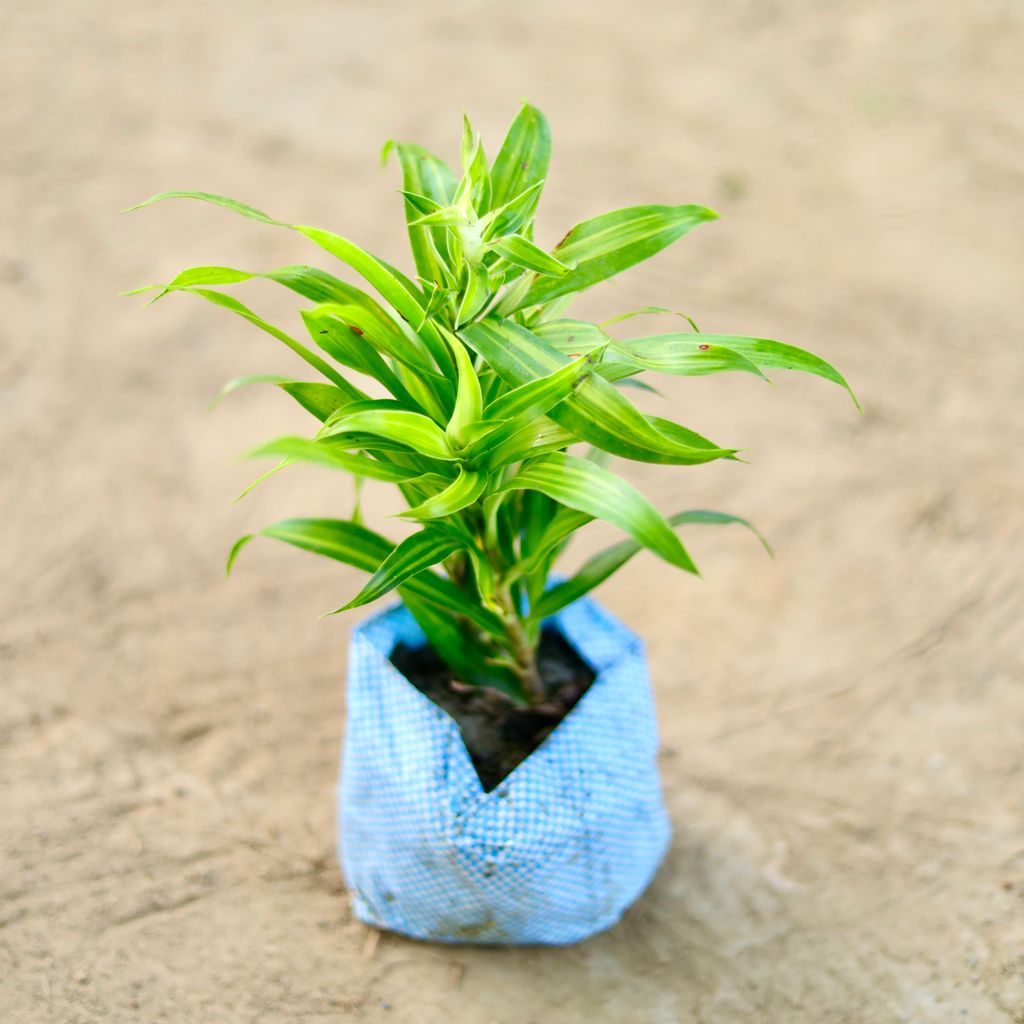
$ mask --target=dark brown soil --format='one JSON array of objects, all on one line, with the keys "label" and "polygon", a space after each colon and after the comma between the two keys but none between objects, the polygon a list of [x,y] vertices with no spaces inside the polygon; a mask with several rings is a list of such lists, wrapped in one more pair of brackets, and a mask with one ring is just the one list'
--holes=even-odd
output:
[{"label": "dark brown soil", "polygon": [[594,670],[559,631],[549,627],[542,631],[538,654],[538,666],[547,696],[543,703],[529,707],[517,706],[497,690],[468,686],[457,681],[452,672],[430,645],[413,648],[403,643],[396,645],[390,659],[413,685],[451,715],[459,727],[465,744],[485,791],[491,791],[544,740],[581,698],[596,676]]}]

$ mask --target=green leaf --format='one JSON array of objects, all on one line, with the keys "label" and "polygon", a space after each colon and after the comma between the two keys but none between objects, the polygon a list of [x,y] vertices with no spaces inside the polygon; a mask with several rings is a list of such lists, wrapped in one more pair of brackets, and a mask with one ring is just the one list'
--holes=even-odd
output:
[{"label": "green leaf", "polygon": [[328,301],[359,305],[381,318],[389,316],[382,307],[370,296],[360,289],[341,280],[319,268],[306,265],[292,265],[253,275],[255,277],[273,281],[316,303]]},{"label": "green leaf", "polygon": [[177,190],[162,192],[128,208],[124,212],[130,212],[144,208],[163,200],[173,198],[188,198],[200,200],[222,206],[249,218],[268,224],[278,226],[290,226],[271,217],[267,214],[249,205],[221,195],[198,191],[184,191]]},{"label": "green leaf", "polygon": [[551,135],[547,122],[541,111],[529,104],[524,104],[515,118],[495,159],[491,174],[492,196],[492,207],[499,208],[547,178],[551,149]]},{"label": "green leaf", "polygon": [[482,219],[483,231],[483,238],[485,242],[517,232],[522,227],[531,223],[545,181],[541,180],[532,185],[503,206],[490,212]]},{"label": "green leaf", "polygon": [[603,327],[642,315],[669,315],[685,319],[697,334],[700,330],[694,319],[684,312],[676,311],[664,307],[652,306],[647,306],[620,314],[602,321],[599,325]]},{"label": "green leaf", "polygon": [[658,352],[684,352],[699,349],[703,345],[729,350],[760,368],[793,370],[815,375],[839,385],[847,391],[859,409],[859,404],[849,384],[838,370],[823,359],[801,348],[768,339],[718,334],[671,333],[637,338],[620,344],[629,347],[630,357],[637,350],[651,348],[655,359]]},{"label": "green leaf", "polygon": [[[399,313],[408,323],[420,323],[423,312],[423,298],[413,284],[393,267],[376,258],[342,236],[310,226],[289,224],[275,219],[251,206],[223,196],[202,192],[174,191],[159,194],[129,209],[138,209],[168,198],[192,198],[220,205],[242,215],[265,223],[289,228],[302,234],[361,274]],[[453,379],[454,368],[446,363],[446,351],[432,324],[427,321],[423,326],[423,338],[443,373]]]},{"label": "green leaf", "polygon": [[[666,397],[663,393],[646,382],[635,377],[624,377],[621,379],[614,381],[615,386],[622,388],[630,388],[642,391],[646,393],[653,394],[662,399]],[[606,379],[610,379],[610,376],[606,375]]]},{"label": "green leaf", "polygon": [[570,396],[593,371],[601,356],[600,348],[544,377],[531,381],[500,396],[487,407],[484,420],[477,424],[471,441],[462,454],[471,465],[480,459],[491,469],[571,443],[576,438],[561,427],[543,418],[552,408]]},{"label": "green leaf", "polygon": [[404,190],[398,190],[408,201],[419,215],[423,215],[435,212],[443,208],[442,204],[427,196]]},{"label": "green leaf", "polygon": [[219,266],[196,266],[181,272],[166,285],[154,284],[135,289],[122,294],[131,295],[159,289],[160,293],[150,301],[155,302],[169,292],[201,285],[222,285],[242,282],[252,279],[255,275],[232,268]]},{"label": "green leaf", "polygon": [[[531,618],[539,621],[552,615],[585,595],[625,565],[642,547],[633,540],[625,540],[591,557],[573,577],[548,589],[531,611]],[[723,513],[701,510],[693,510],[672,515],[667,521],[673,526],[691,523],[718,524],[739,524],[752,531],[771,555],[771,549],[767,542],[751,523],[745,519]]]},{"label": "green leaf", "polygon": [[734,459],[735,451],[730,451],[724,456],[718,455],[722,450],[712,441],[696,432],[664,418],[652,415],[645,418],[660,434],[681,445],[691,449],[700,450],[716,453],[714,457],[723,457],[729,459]]},{"label": "green leaf", "polygon": [[345,520],[291,518],[274,523],[255,534],[251,534],[237,541],[229,556],[229,567],[233,565],[241,548],[257,535],[267,536],[284,541],[302,549],[337,560],[372,573],[392,550],[393,545],[372,531]]},{"label": "green leaf", "polygon": [[457,367],[458,383],[455,407],[446,432],[450,443],[457,448],[463,447],[469,440],[468,427],[481,419],[482,413],[482,394],[479,380],[471,358],[463,343],[453,335],[448,335],[449,344]]},{"label": "green leaf", "polygon": [[319,311],[333,315],[345,323],[350,330],[364,340],[364,344],[372,345],[377,349],[423,375],[432,383],[439,380],[448,384],[433,368],[430,355],[420,339],[414,335],[409,336],[401,330],[395,321],[378,306],[374,308],[352,303],[324,303],[316,307]]},{"label": "green leaf", "polygon": [[[757,365],[739,353],[708,342],[704,335],[672,334],[626,341],[612,339],[598,325],[571,319],[558,319],[532,327],[533,332],[564,354],[575,355],[584,347],[598,343],[598,338],[610,343],[609,354],[599,371],[606,380],[617,381],[646,369],[670,374],[696,376],[731,370],[743,370],[764,378]],[[677,339],[695,339],[693,345]],[[656,338],[665,338],[664,342],[657,342]]]},{"label": "green leaf", "polygon": [[432,420],[421,414],[400,409],[377,409],[343,412],[341,417],[331,425],[326,427],[321,437],[354,434],[367,434],[381,437],[400,444],[428,457],[453,462],[458,458],[451,450],[444,432]]},{"label": "green leaf", "polygon": [[423,227],[442,228],[464,226],[468,223],[466,214],[454,206],[439,208],[421,215],[410,224],[415,227]]},{"label": "green leaf", "polygon": [[292,436],[284,436],[266,443],[246,453],[245,458],[254,459],[272,456],[286,457],[293,461],[310,462],[345,471],[356,475],[389,482],[402,482],[414,479],[420,475],[417,469],[405,468],[362,455],[345,452],[339,445],[323,440],[313,440]]},{"label": "green leaf", "polygon": [[[677,464],[695,464],[732,455],[734,450],[692,446],[659,430],[610,383],[594,373],[580,385],[574,394],[549,412],[551,418],[577,437],[616,455],[638,461]],[[564,366],[569,360],[545,341],[513,322],[496,317],[465,327],[460,334],[510,386],[517,387]]]},{"label": "green leaf", "polygon": [[466,470],[460,466],[459,474],[455,481],[438,493],[418,505],[399,513],[400,517],[424,521],[452,516],[473,503],[481,497],[488,483],[487,473]]},{"label": "green leaf", "polygon": [[255,538],[256,534],[246,534],[234,542],[229,552],[225,567],[225,575],[229,576],[239,555],[242,550],[251,540]]},{"label": "green leaf", "polygon": [[449,534],[431,529],[424,529],[400,542],[386,557],[356,597],[336,610],[340,612],[364,605],[379,598],[408,580],[441,561],[461,547],[460,542]]},{"label": "green leaf", "polygon": [[489,438],[483,446],[483,452],[476,457],[478,462],[491,472],[526,459],[565,448],[576,440],[575,435],[549,419],[542,418],[517,428],[515,420],[510,424],[507,433],[505,425]]},{"label": "green leaf", "polygon": [[[373,531],[347,520],[312,518],[293,518],[277,522],[261,530],[258,534],[286,542],[294,546],[353,566],[374,573],[395,548],[392,543]],[[469,621],[488,634],[501,635],[504,629],[496,616],[482,608],[451,582],[433,573],[423,572],[405,582],[399,592],[408,591]],[[232,563],[248,540],[243,538],[233,549]]]},{"label": "green leaf", "polygon": [[689,572],[698,573],[695,565],[663,517],[643,495],[624,480],[607,470],[584,459],[559,452],[544,455],[530,461],[499,488],[499,492],[516,489],[536,489],[565,506],[609,522],[630,534],[637,543],[651,550],[670,563]]},{"label": "green leaf", "polygon": [[340,390],[351,391],[351,387],[341,374],[305,346],[289,335],[263,319],[235,298],[213,290],[197,287],[188,289],[187,293],[197,295],[216,305],[226,308],[252,323],[279,340],[336,385]]},{"label": "green leaf", "polygon": [[[347,264],[355,270],[376,289],[395,310],[409,323],[420,323],[424,310],[424,300],[416,288],[394,268],[373,256],[349,240],[335,233],[309,226],[295,225],[294,229],[309,238],[322,248]],[[420,334],[441,371],[451,379],[454,373],[445,348],[432,322],[426,321],[422,326]]]},{"label": "green leaf", "polygon": [[283,381],[279,386],[303,407],[323,423],[339,409],[350,404],[368,400],[368,395],[349,384],[344,390],[334,385],[299,381]]},{"label": "green leaf", "polygon": [[[325,304],[314,309],[301,311],[301,316],[314,342],[324,351],[341,364],[371,377],[379,382],[405,406],[418,411],[420,405],[411,395],[393,369],[380,355],[372,343],[367,340],[362,329],[347,321],[354,308]],[[441,414],[436,402],[431,402],[429,409],[436,414]]]},{"label": "green leaf", "polygon": [[231,503],[235,504],[241,501],[253,490],[260,484],[283,469],[295,464],[295,460],[286,457],[274,466],[258,476],[252,481],[238,494],[233,498]]},{"label": "green leaf", "polygon": [[227,396],[237,390],[258,383],[270,383],[279,384],[291,382],[290,378],[275,374],[257,374],[237,377],[224,384],[210,405],[211,410],[215,407]]},{"label": "green leaf", "polygon": [[594,516],[569,508],[556,506],[557,511],[546,520],[538,537],[526,546],[526,553],[516,570],[517,575],[531,575],[546,569],[549,561],[561,548],[569,537],[580,528],[593,521]]},{"label": "green leaf", "polygon": [[[176,290],[185,290],[200,285],[225,285],[256,279],[272,280],[317,303],[331,302],[360,308],[376,329],[392,335],[397,332],[405,338],[403,349],[413,348],[419,354],[420,364],[430,369],[425,346],[408,325],[395,320],[373,299],[360,289],[346,283],[319,268],[296,264],[264,272],[250,272],[227,267],[211,266],[193,267],[181,272],[168,285],[147,285],[147,289],[161,288],[163,293]],[[396,346],[402,344],[396,340],[392,344]]]},{"label": "green leaf", "polygon": [[472,209],[481,212],[489,210],[491,205],[492,189],[490,174],[483,146],[479,134],[474,135],[468,116],[464,115],[464,126],[461,151],[461,160],[464,173],[464,178],[456,193],[455,203],[459,202],[460,194],[465,194],[470,201]]},{"label": "green leaf", "polygon": [[490,286],[488,270],[482,265],[475,265],[469,263],[465,264],[465,277],[455,319],[455,327],[461,326],[474,318],[486,304],[490,296]]},{"label": "green leaf", "polygon": [[487,244],[487,249],[496,253],[515,265],[538,274],[559,277],[566,275],[570,272],[570,267],[560,260],[549,254],[527,238],[517,234],[511,234],[493,240]]},{"label": "green leaf", "polygon": [[712,210],[696,205],[668,206],[649,205],[623,209],[599,216],[577,225],[554,250],[554,255],[564,263],[574,264],[574,270],[556,279],[543,279],[534,282],[526,294],[510,309],[502,308],[503,313],[549,301],[559,296],[584,290],[658,253],[699,224],[718,217]]},{"label": "green leaf", "polygon": [[530,328],[533,333],[564,354],[573,357],[598,346],[608,344],[614,340],[597,325],[589,322],[572,319],[563,318],[547,321]]},{"label": "green leaf", "polygon": [[[402,172],[406,203],[406,215],[410,244],[418,274],[429,280],[438,281],[441,277],[440,264],[447,255],[445,232],[425,226],[414,226],[413,222],[423,214],[449,205],[454,195],[456,184],[453,174],[445,163],[421,147],[405,143],[394,143],[393,148],[397,155]],[[417,202],[414,196],[426,198],[426,203]]]},{"label": "green leaf", "polygon": [[524,417],[531,419],[544,415],[553,407],[574,393],[591,374],[603,355],[605,345],[601,343],[598,347],[547,375],[528,382],[498,397],[487,408],[485,412],[487,420],[517,420]]},{"label": "green leaf", "polygon": [[705,335],[678,334],[626,341],[614,341],[611,348],[613,362],[617,357],[622,367],[635,371],[642,369],[683,376],[698,376],[733,370],[745,371],[767,380],[756,363],[737,351],[709,341]]}]

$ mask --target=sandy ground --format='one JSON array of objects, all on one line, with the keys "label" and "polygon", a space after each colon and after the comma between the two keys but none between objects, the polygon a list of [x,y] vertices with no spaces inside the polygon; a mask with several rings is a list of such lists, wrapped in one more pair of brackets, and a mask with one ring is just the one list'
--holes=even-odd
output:
[{"label": "sandy ground", "polygon": [[[0,1019],[9,1024],[52,1022],[464,1022],[534,1024],[592,1021],[815,1024],[1024,1021],[1024,555],[1024,355],[1020,336],[1024,233],[1024,15],[1012,0],[577,4],[242,2],[152,4],[39,0],[0,12],[0,225],[2,500],[0,623]],[[235,535],[285,514],[346,514],[347,484],[315,468],[283,475],[237,506],[228,501],[254,473],[235,453],[306,421],[282,397],[253,389],[207,415],[207,402],[229,376],[294,367],[272,340],[185,296],[145,311],[114,293],[200,262],[260,268],[317,258],[303,240],[195,203],[121,217],[117,210],[164,187],[228,192],[284,217],[340,229],[391,259],[403,258],[395,175],[377,168],[377,146],[393,134],[454,155],[460,109],[469,106],[493,151],[522,96],[548,110],[557,154],[543,211],[549,243],[582,217],[639,201],[707,201],[724,218],[580,305],[595,316],[654,302],[686,309],[708,330],[762,333],[812,347],[843,366],[867,407],[861,418],[836,388],[807,378],[679,380],[666,386],[672,413],[718,440],[750,448],[751,466],[628,470],[664,508],[715,507],[751,515],[778,547],[773,563],[741,532],[690,532],[703,583],[642,557],[600,592],[604,603],[647,636],[664,733],[663,773],[677,838],[655,886],[612,932],[572,949],[443,949],[370,933],[350,917],[333,854],[333,789],[342,719],[345,638],[353,620],[316,618],[353,591],[358,574],[272,544],[255,545],[226,585],[221,560]],[[244,286],[256,308],[295,324],[294,304],[268,288]]]}]

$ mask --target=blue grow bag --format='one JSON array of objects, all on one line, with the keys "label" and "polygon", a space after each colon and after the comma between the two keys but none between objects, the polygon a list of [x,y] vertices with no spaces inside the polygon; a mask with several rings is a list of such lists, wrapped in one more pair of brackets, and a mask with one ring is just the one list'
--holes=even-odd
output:
[{"label": "blue grow bag", "polygon": [[569,944],[610,927],[647,887],[666,851],[671,836],[656,764],[657,727],[643,647],[640,639],[592,601],[582,599],[555,616],[555,624],[598,673],[588,692],[543,743],[491,792],[484,791],[453,719],[412,685],[388,660],[396,642],[421,645],[424,636],[408,611],[400,604],[366,621],[354,630],[350,646],[346,729],[339,792],[339,849],[342,869],[356,916],[367,924],[420,939],[454,943],[521,944]]}]

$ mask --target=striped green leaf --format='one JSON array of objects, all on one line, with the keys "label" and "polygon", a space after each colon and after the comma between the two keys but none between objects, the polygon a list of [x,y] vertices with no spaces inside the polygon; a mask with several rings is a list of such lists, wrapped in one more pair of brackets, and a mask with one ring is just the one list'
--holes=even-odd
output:
[{"label": "striped green leaf", "polygon": [[[561,319],[544,323],[533,328],[534,333],[566,355],[577,354],[582,347],[595,344],[599,338],[609,343],[609,352],[600,373],[607,379],[615,381],[644,370],[691,376],[704,375],[730,370],[740,370],[764,377],[757,364],[739,353],[709,341],[702,335],[677,334],[656,336],[667,340],[658,343],[653,337],[624,341],[612,339],[598,325],[570,319]],[[693,345],[677,339],[695,339]]]},{"label": "striped green leaf", "polygon": [[335,233],[309,226],[295,225],[294,229],[309,238],[322,248],[350,266],[369,282],[408,323],[417,324],[422,323],[420,334],[439,368],[448,378],[453,379],[453,369],[445,347],[432,321],[423,321],[424,298],[410,281],[394,268],[373,256],[349,240]]},{"label": "striped green leaf", "polygon": [[[409,240],[418,274],[425,279],[434,281],[442,278],[441,266],[448,254],[445,230],[414,225],[415,221],[424,214],[449,205],[454,195],[456,184],[453,174],[445,163],[421,147],[412,144],[395,142],[386,147],[388,152],[395,151],[402,171]],[[414,196],[425,197],[426,204],[418,203]]]},{"label": "striped green leaf", "polygon": [[257,315],[237,299],[214,290],[196,287],[187,289],[188,293],[197,295],[212,303],[235,313],[279,340],[343,391],[350,391],[351,387],[340,373],[301,343],[288,334]]},{"label": "striped green leaf", "polygon": [[[393,267],[378,259],[340,235],[311,226],[290,224],[275,219],[255,208],[227,197],[203,192],[174,191],[161,193],[128,209],[136,210],[168,198],[191,198],[219,205],[247,217],[269,224],[290,228],[309,238],[322,248],[354,269],[378,291],[408,323],[421,323],[424,308],[422,296],[412,283]],[[423,324],[423,338],[444,375],[452,377],[454,370],[447,362],[445,349],[433,324],[428,321]]]},{"label": "striped green leaf", "polygon": [[397,408],[377,408],[352,411],[343,410],[341,416],[333,423],[327,426],[321,436],[325,437],[358,434],[366,434],[380,437],[408,448],[430,458],[453,462],[457,457],[451,450],[444,432],[434,422],[424,415]]},{"label": "striped green leaf", "polygon": [[475,265],[467,263],[465,269],[465,276],[455,318],[455,327],[469,322],[484,308],[490,297],[490,281],[487,269],[482,265]]},{"label": "striped green leaf", "polygon": [[610,362],[619,364],[620,371],[637,372],[642,369],[683,376],[699,376],[734,370],[746,372],[767,379],[757,364],[741,353],[708,340],[702,335],[681,334],[661,337],[667,340],[654,343],[652,339],[613,342],[611,346]]},{"label": "striped green leaf", "polygon": [[189,191],[173,190],[159,193],[139,203],[127,208],[124,212],[129,212],[141,209],[164,200],[174,198],[187,198],[200,200],[224,207],[251,219],[275,226],[289,226],[265,213],[249,205],[221,195],[198,191]]},{"label": "striped green leaf", "polygon": [[[373,344],[367,341],[362,330],[347,321],[343,311],[353,308],[326,304],[311,310],[303,310],[301,316],[311,337],[320,348],[341,364],[378,381],[407,408],[419,410],[421,405],[414,399],[390,364],[383,359]],[[440,408],[432,402],[429,407],[436,415],[440,415]]]},{"label": "striped green leaf", "polygon": [[[635,540],[625,540],[591,557],[578,572],[568,579],[546,590],[531,611],[531,618],[538,620],[546,618],[584,596],[621,568],[642,548]],[[691,523],[714,524],[739,524],[752,531],[770,554],[771,549],[766,540],[747,519],[723,513],[701,510],[693,510],[669,516],[668,521],[673,527]]]},{"label": "striped green leaf", "polygon": [[[732,449],[694,447],[659,430],[609,382],[594,374],[582,383],[571,397],[550,412],[551,418],[577,437],[613,454],[639,461],[676,464],[696,464],[732,455]],[[510,386],[517,387],[564,366],[569,359],[548,343],[513,322],[495,317],[463,328],[460,334]]]},{"label": "striped green leaf", "polygon": [[275,384],[292,383],[291,379],[278,374],[256,374],[237,377],[227,382],[220,390],[211,403],[210,408],[214,408],[227,396],[242,388],[259,383],[270,383]]},{"label": "striped green leaf", "polygon": [[254,459],[272,456],[286,457],[293,462],[309,462],[345,471],[363,477],[395,483],[414,479],[420,475],[418,470],[395,465],[362,455],[349,453],[337,444],[333,444],[328,440],[314,440],[293,436],[283,436],[259,446],[246,453],[245,458]]},{"label": "striped green leaf", "polygon": [[530,381],[505,393],[489,404],[485,412],[488,420],[517,420],[521,418],[533,418],[544,415],[553,407],[573,394],[591,374],[602,358],[605,346],[602,345],[548,374]]},{"label": "striped green leaf", "polygon": [[540,534],[525,546],[524,556],[516,572],[523,575],[531,575],[540,571],[546,573],[553,556],[557,554],[569,537],[579,529],[593,521],[594,516],[569,508],[556,506],[556,511],[538,524]]},{"label": "striped green leaf", "polygon": [[[240,551],[256,536],[264,536],[283,541],[301,549],[374,573],[393,552],[396,546],[372,530],[347,520],[315,518],[291,518],[274,523],[255,534],[246,535],[236,542],[229,555],[227,571],[231,570]],[[500,635],[503,627],[496,616],[482,608],[450,581],[428,571],[424,571],[406,580],[400,591],[406,590],[456,615],[462,616],[485,632]]]},{"label": "striped green leaf", "polygon": [[554,250],[554,255],[564,263],[573,265],[574,269],[561,277],[536,280],[512,309],[504,309],[505,313],[549,301],[559,296],[582,291],[658,253],[699,224],[716,218],[717,214],[705,207],[692,205],[672,206],[649,205],[622,209],[593,218],[574,227]]},{"label": "striped green leaf", "polygon": [[489,168],[480,135],[474,133],[468,118],[464,113],[463,122],[464,126],[461,150],[461,162],[465,177],[457,189],[454,202],[458,204],[463,195],[470,208],[482,213],[491,208],[492,188]]},{"label": "striped green leaf", "polygon": [[377,599],[441,561],[460,547],[459,541],[446,533],[429,529],[424,529],[400,542],[388,555],[374,572],[370,579],[353,599],[335,611],[340,612],[364,605]]},{"label": "striped green leaf", "polygon": [[308,411],[323,423],[340,409],[355,402],[368,401],[368,396],[363,392],[353,387],[342,389],[334,385],[299,381],[287,381],[280,383],[280,387]]},{"label": "striped green leaf", "polygon": [[531,222],[544,184],[543,179],[532,185],[500,208],[493,210],[482,219],[483,229],[483,238],[485,242],[514,233]]},{"label": "striped green leaf", "polygon": [[630,535],[641,546],[649,549],[671,564],[690,572],[697,573],[695,565],[663,517],[643,495],[623,479],[590,461],[563,453],[552,453],[530,460],[518,473],[503,484],[498,490],[530,489],[537,490],[565,506],[612,523]]},{"label": "striped green leaf", "polygon": [[453,357],[457,367],[458,382],[455,406],[446,430],[447,438],[452,446],[460,448],[468,444],[470,437],[469,429],[471,424],[475,424],[482,418],[482,393],[479,379],[473,365],[472,359],[461,340],[449,333],[448,338]]},{"label": "striped green leaf", "polygon": [[492,203],[493,208],[500,208],[530,188],[542,182],[547,176],[551,152],[551,138],[549,126],[542,112],[529,104],[524,104],[515,118],[495,159],[491,173]]},{"label": "striped green leaf", "polygon": [[575,435],[549,419],[542,418],[522,426],[517,426],[518,421],[512,421],[508,428],[504,427],[484,441],[483,452],[475,457],[477,462],[492,472],[526,459],[565,448],[577,440]]},{"label": "striped green leaf", "polygon": [[149,285],[135,290],[130,294],[159,289],[161,293],[198,286],[223,286],[258,279],[272,280],[315,302],[329,301],[364,305],[370,309],[383,312],[380,306],[363,291],[342,281],[319,268],[303,265],[294,265],[263,272],[251,272],[229,267],[217,266],[200,266],[189,268],[181,272],[165,285]]},{"label": "striped green leaf", "polygon": [[560,277],[569,273],[570,267],[560,260],[549,254],[524,236],[516,234],[511,234],[496,239],[486,244],[489,250],[495,252],[514,265],[541,275]]},{"label": "striped green leaf", "polygon": [[598,325],[588,322],[571,319],[562,318],[545,322],[531,327],[533,333],[563,354],[572,357],[577,356],[584,352],[613,341],[610,335],[606,334]]},{"label": "striped green leaf", "polygon": [[[752,364],[759,373],[763,369],[781,369],[797,371],[817,376],[837,384],[846,390],[857,405],[857,400],[848,382],[836,368],[823,359],[801,348],[769,339],[717,334],[669,333],[638,338],[615,344],[621,351],[634,361],[641,355],[651,362],[670,363],[674,360],[682,361],[696,351],[698,357],[706,352],[730,352]],[[678,372],[670,369],[663,372]]]},{"label": "striped green leaf", "polygon": [[488,484],[488,475],[483,472],[466,470],[460,466],[459,476],[444,489],[419,504],[400,513],[400,517],[423,521],[445,518],[456,514],[475,502],[481,497]]},{"label": "striped green leaf", "polygon": [[320,311],[331,314],[346,325],[350,331],[362,339],[365,345],[371,345],[385,355],[389,356],[422,374],[429,380],[433,378],[441,379],[433,368],[430,355],[421,340],[413,334],[411,338],[401,330],[393,319],[385,313],[381,307],[347,303],[324,303],[315,308]]}]

